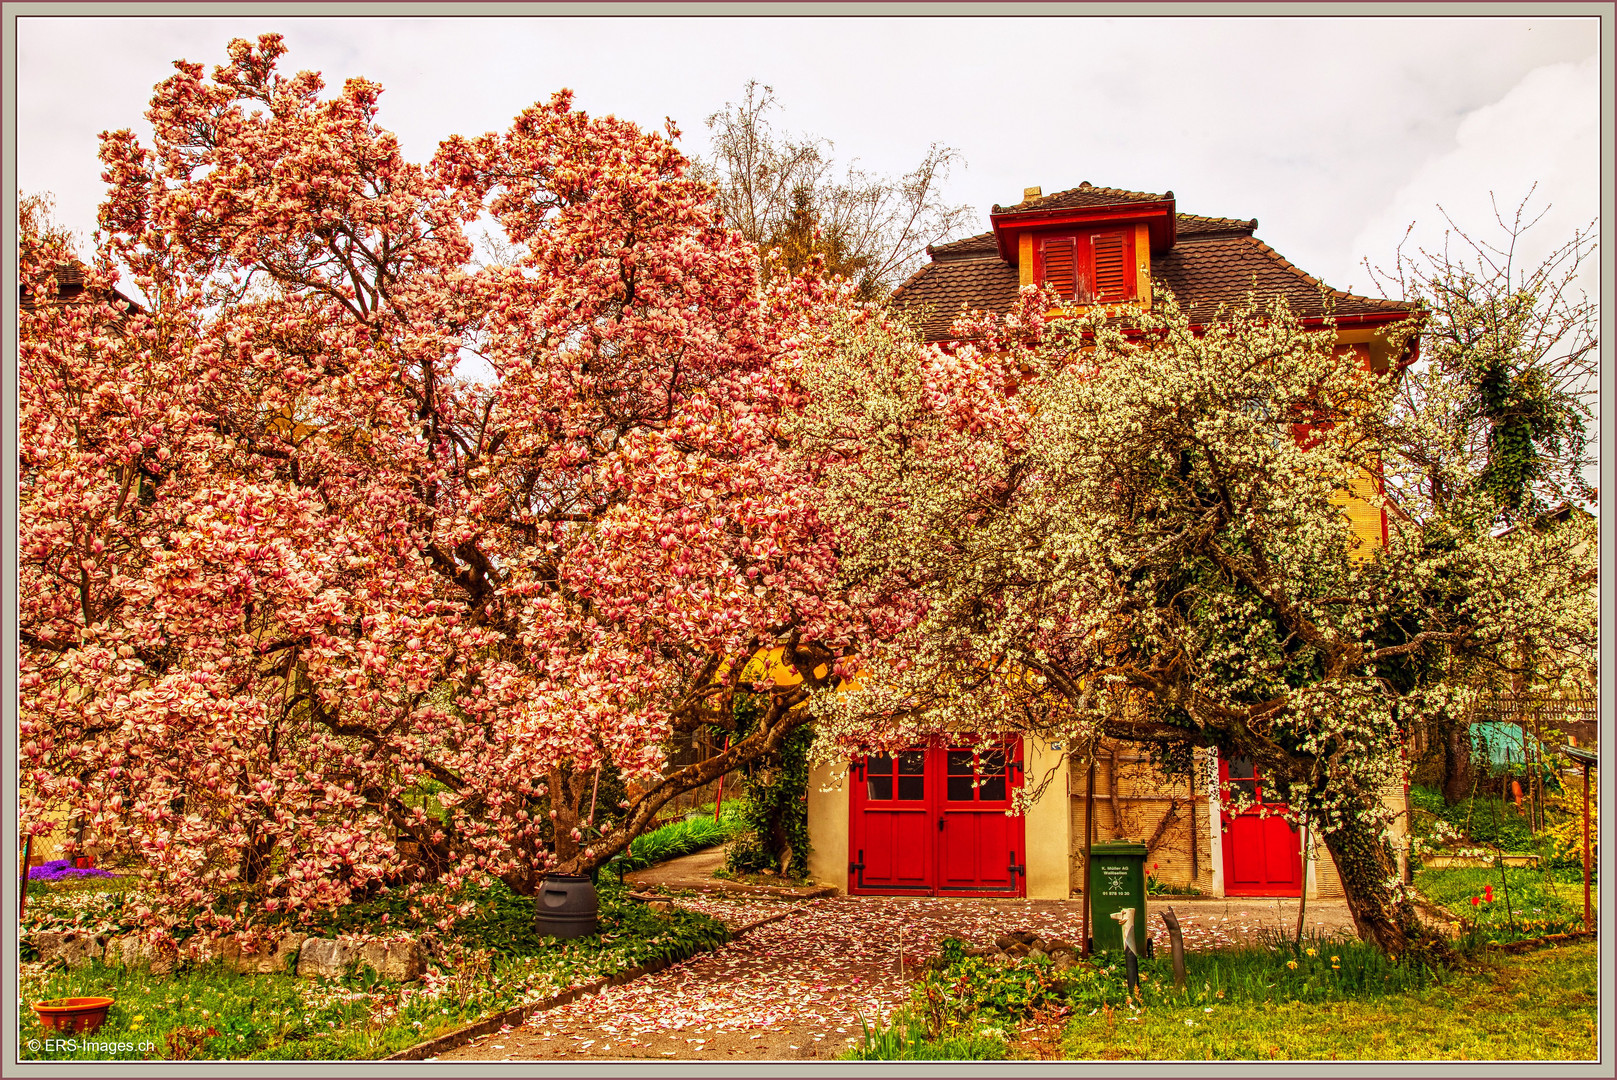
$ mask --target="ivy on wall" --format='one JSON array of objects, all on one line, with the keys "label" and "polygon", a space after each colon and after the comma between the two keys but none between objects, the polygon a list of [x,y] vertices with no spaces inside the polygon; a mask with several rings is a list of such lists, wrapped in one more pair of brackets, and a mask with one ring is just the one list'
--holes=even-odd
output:
[{"label": "ivy on wall", "polygon": [[[749,832],[730,844],[727,867],[734,873],[756,873],[767,869],[793,877],[806,877],[810,850],[807,815],[808,753],[815,734],[810,727],[802,727],[790,733],[778,753],[754,763],[746,769],[745,796],[748,805],[742,816]],[[736,738],[745,736],[762,712],[761,700],[750,695],[738,695],[735,707]]]}]

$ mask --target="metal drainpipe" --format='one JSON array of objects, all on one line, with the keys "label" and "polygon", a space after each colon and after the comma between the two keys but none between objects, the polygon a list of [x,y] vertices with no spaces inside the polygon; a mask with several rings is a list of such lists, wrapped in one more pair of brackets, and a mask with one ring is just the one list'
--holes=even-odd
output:
[{"label": "metal drainpipe", "polygon": [[1085,832],[1082,889],[1083,894],[1082,921],[1083,934],[1082,955],[1088,956],[1091,952],[1091,895],[1090,864],[1092,841],[1094,833],[1095,740],[1090,743],[1086,788]]}]

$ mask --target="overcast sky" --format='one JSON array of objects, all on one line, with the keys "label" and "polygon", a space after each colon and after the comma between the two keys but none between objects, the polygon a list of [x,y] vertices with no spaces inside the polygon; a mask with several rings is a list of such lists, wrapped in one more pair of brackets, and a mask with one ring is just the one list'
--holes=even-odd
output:
[{"label": "overcast sky", "polygon": [[231,37],[281,31],[291,49],[282,68],[321,70],[330,88],[360,74],[384,85],[380,121],[398,133],[408,155],[424,161],[445,136],[503,129],[520,108],[569,86],[579,107],[656,127],[672,117],[690,154],[707,150],[704,118],[738,96],[751,77],[773,86],[783,107],[777,127],[834,140],[837,159],[895,175],[916,164],[933,141],[959,149],[966,164],[948,182],[951,199],[977,207],[984,230],[990,204],[1016,202],[1029,184],[1050,193],[1081,183],[1176,193],[1181,211],[1261,220],[1258,235],[1301,267],[1337,287],[1368,291],[1363,258],[1385,266],[1412,220],[1441,235],[1440,202],[1463,227],[1482,232],[1491,222],[1490,193],[1512,208],[1537,180],[1536,206],[1553,205],[1542,235],[1557,240],[1598,213],[1598,22],[1591,18],[998,18],[814,19],[289,18],[272,16],[224,18],[22,18],[17,27],[18,176],[23,192],[53,191],[60,219],[88,238],[100,196],[97,133],[128,126],[150,139],[143,115],[151,89],[179,58],[216,65]]}]

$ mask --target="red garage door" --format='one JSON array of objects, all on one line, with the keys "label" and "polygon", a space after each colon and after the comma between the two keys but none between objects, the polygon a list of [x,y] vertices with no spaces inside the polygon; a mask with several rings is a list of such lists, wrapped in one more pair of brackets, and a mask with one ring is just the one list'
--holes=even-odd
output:
[{"label": "red garage door", "polygon": [[878,755],[855,763],[851,772],[849,892],[857,894],[918,895],[1025,895],[1024,817],[1007,815],[1013,792],[1022,786],[1022,752],[1020,740],[997,740],[973,745],[964,740],[940,740],[891,755]]},{"label": "red garage door", "polygon": [[1284,803],[1272,801],[1266,796],[1264,780],[1249,758],[1237,757],[1220,761],[1220,774],[1226,801],[1238,790],[1254,800],[1252,806],[1241,814],[1231,815],[1226,808],[1222,816],[1225,893],[1230,896],[1301,896],[1303,881],[1300,838],[1297,828],[1281,815],[1287,807]]}]

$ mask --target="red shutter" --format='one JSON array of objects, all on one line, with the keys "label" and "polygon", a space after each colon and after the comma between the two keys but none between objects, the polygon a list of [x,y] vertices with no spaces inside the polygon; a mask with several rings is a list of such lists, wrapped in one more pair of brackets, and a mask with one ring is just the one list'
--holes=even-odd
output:
[{"label": "red shutter", "polygon": [[1132,298],[1135,293],[1133,248],[1131,231],[1118,230],[1096,233],[1091,237],[1094,273],[1094,298],[1097,302],[1114,303]]},{"label": "red shutter", "polygon": [[1040,284],[1052,286],[1061,299],[1071,300],[1075,297],[1077,255],[1075,238],[1070,236],[1046,237],[1041,240],[1041,266],[1042,272]]}]

